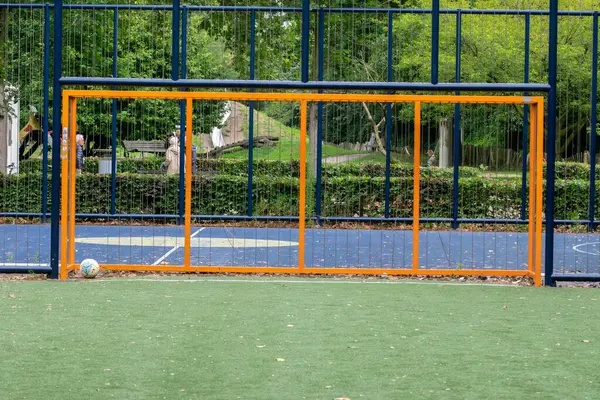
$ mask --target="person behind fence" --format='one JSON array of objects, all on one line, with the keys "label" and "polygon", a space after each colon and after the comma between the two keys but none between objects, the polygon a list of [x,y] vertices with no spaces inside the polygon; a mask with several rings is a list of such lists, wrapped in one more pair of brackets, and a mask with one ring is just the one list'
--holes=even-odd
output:
[{"label": "person behind fence", "polygon": [[175,137],[179,143],[181,131],[180,126],[181,125],[176,125],[175,127],[175,131],[173,131],[167,135],[167,138],[165,144],[165,149],[168,149],[170,145],[170,139],[173,137]]},{"label": "person behind fence", "polygon": [[85,144],[85,140],[83,135],[81,134],[77,134],[76,137],[76,168],[78,175],[82,172],[84,161],[84,151],[83,149]]},{"label": "person behind fence", "polygon": [[180,166],[179,145],[178,140],[176,136],[172,136],[169,140],[169,146],[166,152],[166,159],[164,163],[163,162],[163,167],[167,169],[167,174],[179,174]]},{"label": "person behind fence", "polygon": [[427,163],[427,167],[432,167],[436,165],[436,159],[435,154],[433,150],[428,150],[427,152],[428,158],[429,156]]}]

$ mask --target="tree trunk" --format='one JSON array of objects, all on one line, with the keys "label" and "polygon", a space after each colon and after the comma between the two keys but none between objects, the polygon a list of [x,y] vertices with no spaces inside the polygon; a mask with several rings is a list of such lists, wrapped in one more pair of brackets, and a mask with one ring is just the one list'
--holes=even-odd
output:
[{"label": "tree trunk", "polygon": [[308,160],[309,164],[308,166],[311,172],[313,177],[316,177],[317,171],[317,165],[318,129],[318,108],[317,103],[312,102],[310,105],[308,111],[309,126],[308,129],[308,137],[310,145],[309,154],[310,159]]},{"label": "tree trunk", "polygon": [[[307,131],[308,139],[310,144],[307,164],[308,162],[308,168],[311,172],[313,178],[316,178],[317,174],[317,162],[318,132],[318,107],[317,103],[311,102],[307,111],[308,124]],[[315,81],[318,80],[318,70],[319,50],[318,41],[314,40],[312,64],[311,69],[311,79]],[[319,24],[315,22],[314,35],[316,39],[319,35],[318,28]]]},{"label": "tree trunk", "polygon": [[452,151],[453,147],[452,136],[452,126],[450,118],[440,120],[439,125],[439,168],[449,168],[452,164]]},{"label": "tree trunk", "polygon": [[367,105],[363,102],[362,104],[367,116],[373,127],[374,134],[377,146],[379,151],[385,156],[386,154],[386,150],[381,139],[379,131],[379,128],[384,121],[385,121],[385,117],[378,123],[373,119],[372,115],[369,110]]}]

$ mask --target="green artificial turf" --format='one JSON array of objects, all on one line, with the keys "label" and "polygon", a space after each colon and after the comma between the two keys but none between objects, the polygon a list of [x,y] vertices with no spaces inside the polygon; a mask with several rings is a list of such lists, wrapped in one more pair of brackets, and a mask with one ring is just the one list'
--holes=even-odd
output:
[{"label": "green artificial turf", "polygon": [[106,280],[61,282],[47,281],[0,281],[0,399],[313,399],[411,399],[415,398],[474,399],[552,399],[597,398],[600,389],[599,372],[600,292],[591,289],[393,284],[304,283],[298,281],[262,283],[247,277],[246,282],[163,282]]}]

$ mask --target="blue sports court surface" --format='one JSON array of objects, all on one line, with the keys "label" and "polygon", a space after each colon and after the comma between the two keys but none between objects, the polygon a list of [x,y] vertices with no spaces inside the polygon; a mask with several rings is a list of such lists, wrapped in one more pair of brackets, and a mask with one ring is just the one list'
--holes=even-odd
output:
[{"label": "blue sports court surface", "polygon": [[[258,228],[195,226],[192,230],[192,266],[296,267],[298,256],[298,230],[291,228]],[[412,232],[407,230],[349,230],[319,228],[305,230],[306,249],[305,266],[316,268],[381,268],[410,269],[412,264]],[[184,253],[183,226],[145,226],[79,225],[76,230],[76,263],[88,258],[94,258],[101,264],[182,265]],[[528,234],[512,232],[498,232],[422,231],[420,235],[419,264],[422,269],[484,269],[494,270],[527,268]],[[48,266],[50,261],[50,225],[0,225],[0,268]],[[597,273],[600,259],[600,237],[596,234],[555,234],[555,272]]]}]

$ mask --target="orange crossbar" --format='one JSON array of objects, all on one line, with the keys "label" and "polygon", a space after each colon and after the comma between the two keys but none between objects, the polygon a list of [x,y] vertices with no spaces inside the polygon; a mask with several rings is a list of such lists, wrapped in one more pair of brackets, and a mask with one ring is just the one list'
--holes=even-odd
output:
[{"label": "orange crossbar", "polygon": [[[414,275],[445,276],[460,275],[455,269],[421,269],[416,273],[411,269],[390,269],[380,268],[376,269],[360,268],[306,268],[300,269],[296,267],[243,267],[221,266],[191,266],[184,272],[205,273],[261,273],[284,274],[336,274],[359,275]],[[133,265],[125,264],[103,264],[100,269],[107,271],[117,271],[124,270],[141,271],[164,272],[183,272],[184,266],[145,265],[137,264]],[[533,273],[527,270],[481,270],[465,269],[459,271],[461,276],[504,276],[517,277],[522,276],[533,277]],[[78,265],[74,264],[69,266],[69,270],[74,270],[78,268]]]},{"label": "orange crossbar", "polygon": [[[185,213],[184,266],[102,265],[103,270],[119,270],[181,272],[280,273],[291,274],[424,275],[435,276],[450,275],[473,276],[527,276],[533,278],[537,286],[541,285],[542,190],[543,128],[543,97],[527,96],[384,95],[368,94],[264,93],[196,92],[179,92],[96,90],[64,90],[63,95],[62,125],[70,128],[61,152],[62,185],[61,190],[61,244],[62,248],[60,278],[65,279],[68,271],[78,268],[75,262],[75,154],[76,98],[136,99],[186,100],[186,146]],[[529,256],[528,270],[489,270],[419,269],[420,167],[421,103],[486,104],[531,104],[530,169]],[[291,268],[209,266],[191,266],[191,233],[192,159],[191,155],[192,139],[192,122],[193,100],[278,101],[300,102],[301,107],[299,216],[298,267]],[[306,174],[307,102],[346,102],[415,103],[413,222],[413,256],[412,269],[315,268],[305,267]]]},{"label": "orange crossbar", "polygon": [[537,96],[467,96],[445,95],[404,95],[382,94],[355,94],[283,93],[231,92],[185,92],[175,91],[171,92],[161,91],[131,91],[109,90],[64,90],[63,96],[82,98],[129,99],[153,99],[176,100],[220,100],[243,101],[286,101],[299,102],[303,101],[312,102],[370,102],[411,103],[415,102],[430,103],[475,104],[530,104],[543,102],[543,97]]}]

